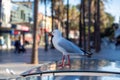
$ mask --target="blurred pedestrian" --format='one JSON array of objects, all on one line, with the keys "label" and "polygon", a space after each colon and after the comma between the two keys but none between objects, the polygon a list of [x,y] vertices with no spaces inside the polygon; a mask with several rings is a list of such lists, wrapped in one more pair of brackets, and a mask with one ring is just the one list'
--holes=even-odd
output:
[{"label": "blurred pedestrian", "polygon": [[14,45],[15,47],[15,53],[20,53],[19,48],[20,50],[21,45],[20,40],[16,40]]},{"label": "blurred pedestrian", "polygon": [[22,46],[21,44],[18,50],[19,54],[21,52],[25,53],[23,52],[27,52],[26,51],[24,43]]}]

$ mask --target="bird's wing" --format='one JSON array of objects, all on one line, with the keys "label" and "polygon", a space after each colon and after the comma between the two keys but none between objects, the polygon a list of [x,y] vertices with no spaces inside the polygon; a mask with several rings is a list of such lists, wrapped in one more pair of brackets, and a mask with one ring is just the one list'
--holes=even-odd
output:
[{"label": "bird's wing", "polygon": [[63,38],[58,42],[58,45],[64,49],[65,49],[66,52],[71,53],[77,53],[84,54],[84,52],[80,50],[80,48],[76,46],[76,45],[69,41]]}]

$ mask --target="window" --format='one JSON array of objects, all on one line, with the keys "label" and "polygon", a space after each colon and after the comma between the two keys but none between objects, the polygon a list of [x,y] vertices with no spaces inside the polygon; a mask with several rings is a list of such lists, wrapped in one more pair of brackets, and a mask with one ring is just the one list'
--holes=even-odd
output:
[{"label": "window", "polygon": [[23,10],[21,10],[21,19],[25,20],[25,14]]}]

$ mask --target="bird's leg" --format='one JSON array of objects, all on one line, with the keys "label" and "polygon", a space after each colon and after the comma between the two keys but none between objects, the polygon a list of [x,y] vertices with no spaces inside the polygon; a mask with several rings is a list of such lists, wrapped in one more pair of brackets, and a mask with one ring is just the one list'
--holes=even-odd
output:
[{"label": "bird's leg", "polygon": [[64,62],[65,56],[64,54],[62,58],[62,63],[57,66],[59,67],[63,67],[64,66]]},{"label": "bird's leg", "polygon": [[67,63],[67,64],[65,65],[70,66],[70,55],[67,55],[67,60],[68,58]]}]

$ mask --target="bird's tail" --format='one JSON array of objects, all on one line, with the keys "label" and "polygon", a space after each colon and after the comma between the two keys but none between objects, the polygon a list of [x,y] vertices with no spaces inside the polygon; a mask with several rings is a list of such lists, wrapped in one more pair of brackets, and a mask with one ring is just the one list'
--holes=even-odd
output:
[{"label": "bird's tail", "polygon": [[84,55],[90,58],[91,57],[93,53],[85,50],[84,49],[80,49],[84,52]]}]

